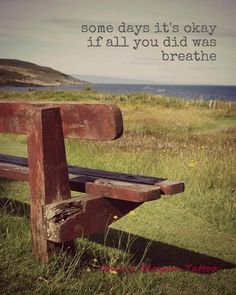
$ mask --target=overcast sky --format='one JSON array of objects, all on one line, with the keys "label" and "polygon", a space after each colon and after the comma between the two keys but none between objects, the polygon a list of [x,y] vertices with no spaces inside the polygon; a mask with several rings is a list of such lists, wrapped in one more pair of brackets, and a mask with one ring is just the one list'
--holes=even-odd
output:
[{"label": "overcast sky", "polygon": [[[45,66],[49,66],[69,74],[76,74],[106,76],[122,78],[147,80],[154,81],[158,83],[236,85],[236,59],[235,55],[236,49],[236,0],[181,0],[177,1],[165,0],[72,0],[0,0],[0,58],[15,58],[33,62]],[[216,38],[217,46],[196,49],[202,50],[208,53],[215,52],[218,60],[207,62],[166,62],[161,59],[161,47],[145,47],[134,50],[131,46],[127,48],[113,48],[104,46],[100,48],[89,48],[87,40],[89,36],[96,38],[97,34],[86,34],[81,32],[81,25],[111,24],[116,28],[122,22],[129,24],[145,24],[150,26],[150,33],[141,33],[137,36],[131,33],[127,33],[127,43],[132,44],[134,38],[157,39],[161,41],[167,34],[153,33],[153,24],[163,22],[175,24],[182,26],[195,22],[196,24],[217,25],[213,35],[192,33],[187,34],[189,40],[193,38]],[[167,52],[191,52],[195,51],[190,41],[189,46],[185,48],[163,48]],[[104,39],[115,37],[116,33],[101,34]],[[175,36],[180,39],[184,34],[180,32]],[[125,35],[120,33],[120,37]]]}]

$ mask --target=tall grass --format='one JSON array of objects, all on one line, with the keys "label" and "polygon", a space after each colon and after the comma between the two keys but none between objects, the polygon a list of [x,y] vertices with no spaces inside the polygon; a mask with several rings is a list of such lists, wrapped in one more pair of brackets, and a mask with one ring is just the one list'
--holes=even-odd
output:
[{"label": "tall grass", "polygon": [[[102,169],[183,180],[186,185],[186,191],[181,194],[146,203],[136,209],[133,213],[112,224],[102,236],[102,243],[99,244],[90,239],[78,239],[77,244],[77,253],[72,259],[61,255],[55,256],[48,265],[41,265],[34,261],[31,249],[27,202],[29,193],[27,184],[3,180],[0,183],[1,208],[0,214],[0,289],[3,294],[158,294],[234,294],[235,270],[223,270],[211,275],[202,275],[186,272],[144,273],[140,272],[128,273],[113,271],[103,272],[98,269],[103,265],[133,267],[139,268],[141,263],[145,261],[145,249],[140,255],[140,260],[135,262],[130,249],[134,242],[133,238],[122,244],[122,231],[146,238],[148,247],[148,241],[160,242],[166,245],[165,250],[168,254],[169,245],[190,250],[235,263],[236,251],[235,247],[236,211],[236,153],[235,136],[236,126],[235,122],[236,116],[235,103],[219,102],[213,107],[203,100],[197,101],[174,99],[146,94],[131,94],[123,95],[103,94],[92,91],[56,92],[38,92],[32,91],[25,93],[0,93],[0,99],[14,99],[95,102],[109,102],[118,104],[122,110],[125,130],[123,137],[113,142],[97,142],[86,140],[66,140],[67,159],[70,164]],[[0,135],[0,153],[27,156],[25,136]],[[114,238],[109,236],[113,228],[121,233],[117,239],[116,248],[110,247],[108,242]],[[141,251],[138,247],[135,252]]]}]

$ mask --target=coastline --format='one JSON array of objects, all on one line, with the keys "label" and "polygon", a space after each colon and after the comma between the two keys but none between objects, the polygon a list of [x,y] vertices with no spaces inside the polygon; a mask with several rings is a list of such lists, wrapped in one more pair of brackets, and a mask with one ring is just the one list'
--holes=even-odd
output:
[{"label": "coastline", "polygon": [[40,91],[78,91],[95,92],[108,94],[113,95],[152,95],[150,96],[156,95],[165,97],[176,98],[200,100],[217,100],[236,101],[236,86],[200,85],[176,85],[154,84],[88,84],[84,83],[86,84],[72,85],[46,86],[29,86],[0,86],[0,92],[17,92]]}]

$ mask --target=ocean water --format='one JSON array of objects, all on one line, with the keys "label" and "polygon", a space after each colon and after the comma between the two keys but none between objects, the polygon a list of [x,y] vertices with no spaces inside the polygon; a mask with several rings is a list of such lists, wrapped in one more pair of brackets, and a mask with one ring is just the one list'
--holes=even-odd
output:
[{"label": "ocean water", "polygon": [[[89,87],[100,92],[119,93],[119,94],[126,93],[135,93],[140,92],[161,95],[165,96],[187,98],[194,99],[217,100],[227,100],[236,101],[236,86],[227,86],[187,85],[159,85],[151,84],[153,85],[137,84],[90,84]],[[0,87],[0,91],[20,91],[39,90],[43,91],[50,90],[76,90],[85,89],[89,85],[72,85],[68,86],[48,87],[9,87],[11,86],[4,87]]]}]

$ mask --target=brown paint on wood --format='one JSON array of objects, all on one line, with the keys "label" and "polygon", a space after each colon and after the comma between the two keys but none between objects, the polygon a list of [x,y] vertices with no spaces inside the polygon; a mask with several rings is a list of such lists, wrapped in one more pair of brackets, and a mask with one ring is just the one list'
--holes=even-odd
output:
[{"label": "brown paint on wood", "polygon": [[77,167],[69,165],[68,168],[69,173],[74,175],[83,176],[87,176],[91,178],[97,178],[95,179],[101,178],[105,179],[104,178],[112,180],[133,183],[149,185],[155,185],[159,187],[160,187],[161,193],[162,194],[167,195],[171,195],[183,192],[185,188],[184,186],[184,182],[182,181],[176,181],[168,180],[164,178],[160,178],[156,177],[139,175],[123,173],[109,171],[87,168],[81,167]]},{"label": "brown paint on wood", "polygon": [[[70,184],[70,188],[75,191],[84,192],[89,194],[101,196],[111,198],[125,200],[135,202],[142,202],[155,200],[160,198],[160,188],[156,186],[138,184],[118,181],[109,180],[105,179],[98,179],[91,177],[81,176],[69,180]],[[0,176],[10,179],[24,181],[29,181],[29,171],[28,167],[18,166],[13,164],[5,163],[0,163]]]},{"label": "brown paint on wood", "polygon": [[29,171],[28,167],[26,167],[18,165],[6,163],[0,161],[0,177],[2,177],[8,179],[24,181],[29,181]]},{"label": "brown paint on wood", "polygon": [[47,226],[46,239],[59,243],[80,237],[87,236],[105,228],[110,224],[130,212],[143,203],[138,203],[104,198],[97,196],[87,195],[83,197],[79,197],[51,204],[44,207],[44,215],[47,222]]},{"label": "brown paint on wood", "polygon": [[[81,167],[77,167],[69,165],[68,170],[70,174],[79,175],[75,178],[77,183],[71,183],[71,189],[77,191],[85,191],[85,189],[81,190],[85,185],[85,182],[93,182],[100,178],[105,178],[113,180],[122,181],[132,183],[138,183],[140,184],[155,185],[161,188],[161,194],[170,195],[180,193],[184,191],[184,181],[174,181],[161,178],[145,176],[114,172],[94,169]],[[27,159],[19,157],[4,155],[0,155],[0,162],[2,162],[22,165],[23,166],[27,166]]]},{"label": "brown paint on wood", "polygon": [[[95,182],[101,179],[108,178],[107,180],[115,181],[119,181],[136,184],[154,185],[160,188],[161,194],[166,195],[171,195],[183,192],[185,188],[184,187],[184,181],[174,181],[161,178],[144,176],[113,172],[109,171],[99,170],[88,168],[78,167],[72,166],[68,166],[69,173],[73,174],[78,176],[70,180],[71,190],[78,191],[90,193],[90,191],[86,191],[85,186],[86,182]],[[19,157],[3,155],[0,154],[0,162],[12,164],[17,164],[21,166],[27,166],[27,159]]]},{"label": "brown paint on wood", "polygon": [[167,195],[171,195],[179,193],[184,192],[185,188],[184,182],[182,181],[164,180],[165,181],[161,181],[154,184],[162,189],[161,190],[162,194]]},{"label": "brown paint on wood", "polygon": [[64,136],[72,138],[81,138],[103,140],[113,140],[122,136],[123,132],[123,122],[121,110],[116,105],[110,104],[95,104],[63,103],[21,102],[4,102],[0,101],[0,132],[5,132],[21,134],[26,134],[28,129],[32,110],[38,107],[60,107],[60,110],[62,119]]},{"label": "brown paint on wood", "polygon": [[127,182],[118,181],[106,179],[98,179],[93,182],[87,182],[85,185],[85,192],[89,194],[95,195],[99,195],[105,197],[124,200],[135,202],[142,202],[155,200],[160,198],[160,188],[156,186],[138,184]]},{"label": "brown paint on wood", "polygon": [[[85,182],[95,182],[98,186],[100,190],[105,187],[105,183],[110,181],[111,185],[113,181],[117,182],[117,188],[119,182],[122,187],[122,183],[127,187],[126,183],[131,185],[129,186],[132,191],[132,183],[135,188],[135,184],[139,185],[146,185],[150,187],[155,186],[159,188],[161,194],[166,195],[171,195],[183,192],[185,188],[183,181],[174,181],[161,178],[136,175],[114,172],[94,169],[77,167],[72,166],[68,166],[68,170],[70,174],[79,176],[72,178],[74,181],[72,184],[71,189],[77,191],[77,188],[83,188]],[[92,186],[95,188],[95,183],[88,188],[92,190]],[[90,191],[83,190],[90,194],[92,192]],[[102,186],[101,183],[104,180],[104,184]],[[113,187],[115,192],[114,185]],[[109,189],[109,185],[107,189]],[[136,187],[139,188],[139,186]]]},{"label": "brown paint on wood", "polygon": [[[34,254],[40,261],[47,262],[54,249],[74,250],[73,238],[89,235],[103,229],[117,219],[125,215],[136,208],[144,202],[159,198],[161,194],[174,194],[184,191],[184,183],[180,181],[171,181],[161,178],[128,174],[71,166],[67,167],[64,142],[64,137],[74,137],[105,140],[115,139],[121,136],[123,131],[122,115],[119,108],[113,105],[66,103],[30,103],[0,102],[0,132],[7,132],[27,134],[28,140],[28,149],[29,161],[25,158],[0,155],[0,176],[30,182],[31,194],[30,202],[31,206],[31,228]],[[91,194],[71,199],[70,189]],[[78,176],[69,180],[68,172]]]},{"label": "brown paint on wood", "polygon": [[32,112],[28,137],[29,173],[29,177],[31,193],[30,203],[31,213],[31,225],[33,248],[36,258],[46,263],[55,248],[69,248],[73,251],[73,242],[70,242],[66,245],[52,243],[43,238],[45,235],[46,226],[43,214],[42,206],[49,204],[53,202],[70,198],[70,190],[65,152],[64,140],[63,135],[60,112],[59,108],[55,108],[49,109],[49,108],[33,110]]}]

